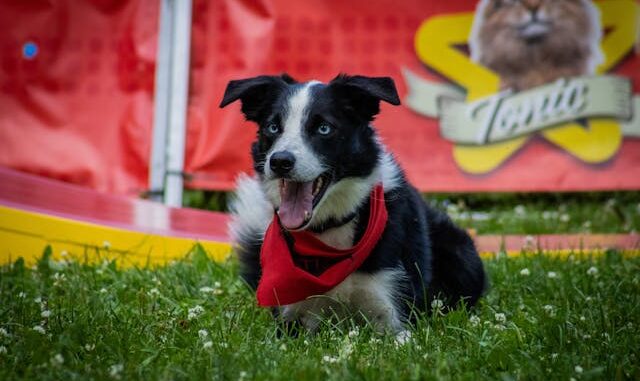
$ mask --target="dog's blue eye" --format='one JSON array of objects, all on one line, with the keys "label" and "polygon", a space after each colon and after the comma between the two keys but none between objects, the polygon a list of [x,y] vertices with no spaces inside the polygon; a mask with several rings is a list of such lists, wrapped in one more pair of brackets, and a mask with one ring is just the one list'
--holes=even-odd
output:
[{"label": "dog's blue eye", "polygon": [[323,123],[318,126],[317,131],[320,135],[327,135],[331,133],[332,131],[332,127],[329,125],[325,123]]},{"label": "dog's blue eye", "polygon": [[277,124],[273,123],[269,123],[267,127],[267,131],[272,134],[277,134],[280,132],[280,128]]}]

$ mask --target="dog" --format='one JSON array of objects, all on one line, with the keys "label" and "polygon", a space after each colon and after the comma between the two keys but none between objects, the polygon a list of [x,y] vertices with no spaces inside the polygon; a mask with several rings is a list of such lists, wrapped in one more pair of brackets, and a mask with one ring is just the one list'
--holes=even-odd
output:
[{"label": "dog", "polygon": [[[400,100],[392,78],[339,75],[328,83],[314,81],[299,83],[285,73],[280,76],[261,76],[229,82],[220,105],[224,107],[239,99],[246,119],[258,125],[257,137],[251,148],[255,176],[239,176],[235,198],[231,203],[230,231],[241,266],[241,276],[252,289],[257,290],[259,302],[261,284],[269,275],[264,271],[278,272],[283,263],[294,264],[293,272],[307,271],[299,279],[280,285],[279,294],[295,293],[305,286],[306,279],[324,276],[334,264],[331,258],[320,258],[330,263],[303,267],[291,236],[299,234],[340,253],[365,241],[372,245],[365,259],[358,261],[350,256],[338,262],[353,267],[336,279],[340,281],[323,289],[321,294],[288,301],[276,298],[269,305],[285,325],[300,325],[313,333],[325,318],[355,316],[373,325],[376,331],[400,334],[423,312],[431,312],[432,305],[446,309],[463,303],[468,307],[474,306],[483,293],[487,283],[483,265],[468,233],[455,225],[446,214],[427,205],[417,190],[407,181],[404,172],[379,138],[371,123],[380,110],[380,101],[399,106]],[[273,250],[264,247],[274,234],[284,238],[285,245]],[[374,221],[379,221],[376,239],[368,239]],[[279,256],[279,263],[268,264],[274,256]]]}]

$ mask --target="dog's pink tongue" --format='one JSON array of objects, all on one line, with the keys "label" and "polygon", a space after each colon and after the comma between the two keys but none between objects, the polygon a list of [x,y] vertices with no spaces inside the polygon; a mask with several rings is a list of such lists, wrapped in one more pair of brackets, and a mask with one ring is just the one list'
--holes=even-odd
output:
[{"label": "dog's pink tongue", "polygon": [[280,188],[281,202],[278,214],[282,225],[287,229],[294,229],[300,227],[305,221],[305,212],[311,213],[313,200],[312,189],[313,182],[307,182],[303,183],[288,181],[285,180]]}]

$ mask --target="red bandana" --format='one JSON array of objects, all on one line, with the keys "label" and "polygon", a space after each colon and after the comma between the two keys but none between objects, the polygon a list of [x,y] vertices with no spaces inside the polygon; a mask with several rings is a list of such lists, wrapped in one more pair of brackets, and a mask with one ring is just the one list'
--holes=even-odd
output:
[{"label": "red bandana", "polygon": [[[259,306],[277,306],[295,303],[314,295],[324,294],[336,286],[359,267],[369,255],[379,240],[385,228],[388,216],[385,204],[383,187],[380,183],[373,190],[370,197],[370,214],[367,228],[361,240],[354,246],[348,249],[337,249],[325,244],[308,231],[289,232],[294,241],[294,253],[291,253],[276,214],[266,232],[261,251],[262,276],[257,289],[257,298]],[[308,262],[317,263],[330,263],[323,267],[320,273],[309,269]]]}]

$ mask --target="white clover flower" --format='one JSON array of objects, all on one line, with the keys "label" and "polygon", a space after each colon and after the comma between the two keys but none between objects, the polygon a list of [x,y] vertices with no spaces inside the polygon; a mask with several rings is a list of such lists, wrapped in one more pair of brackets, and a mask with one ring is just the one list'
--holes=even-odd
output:
[{"label": "white clover flower", "polygon": [[0,327],[0,336],[9,338],[10,336],[10,335],[6,329],[2,327]]},{"label": "white clover flower", "polygon": [[54,281],[53,285],[56,286],[58,286],[62,284],[66,279],[65,274],[59,273],[56,272],[53,276]]},{"label": "white clover flower", "polygon": [[440,310],[443,306],[444,304],[442,300],[438,299],[434,299],[431,304],[431,307],[436,310]]},{"label": "white clover flower", "polygon": [[514,209],[515,214],[521,216],[525,215],[526,214],[526,210],[524,206],[522,205],[517,205]]},{"label": "white clover flower", "polygon": [[116,379],[120,379],[121,378],[121,374],[124,369],[124,365],[120,363],[119,364],[115,364],[110,366],[108,372],[109,370],[109,376],[112,378]]},{"label": "white clover flower", "polygon": [[40,325],[37,325],[32,328],[32,329],[37,332],[41,334],[45,334],[46,332],[44,328]]},{"label": "white clover flower", "polygon": [[322,362],[329,363],[335,363],[339,360],[338,359],[337,357],[327,356],[329,355],[324,355],[322,358]]},{"label": "white clover flower", "polygon": [[341,347],[339,353],[339,357],[345,359],[350,357],[353,352],[353,345],[349,342],[346,343],[346,344]]},{"label": "white clover flower", "polygon": [[587,275],[594,276],[596,276],[598,274],[598,270],[597,267],[593,266],[592,266],[586,271]]},{"label": "white clover flower", "polygon": [[558,274],[557,273],[553,271],[549,271],[547,274],[547,277],[551,279],[555,279],[558,278]]},{"label": "white clover flower", "polygon": [[503,313],[495,313],[494,317],[497,322],[500,323],[505,323],[507,319],[506,320],[506,315]]},{"label": "white clover flower", "polygon": [[239,380],[244,380],[248,375],[249,374],[245,371],[241,371],[239,374]]},{"label": "white clover flower", "polygon": [[49,310],[43,310],[41,313],[41,317],[45,318],[49,318],[51,314],[51,311]]},{"label": "white clover flower", "polygon": [[476,326],[477,326],[481,323],[481,319],[476,315],[472,315],[469,319],[470,324],[475,327]]},{"label": "white clover flower", "polygon": [[202,306],[198,305],[197,305],[194,307],[189,309],[188,312],[188,319],[191,320],[195,319],[197,317],[203,313],[204,313],[204,309]]},{"label": "white clover flower", "polygon": [[225,348],[225,349],[228,348],[228,343],[224,342],[222,342],[221,344],[220,342],[220,347]]},{"label": "white clover flower", "polygon": [[495,327],[493,328],[499,331],[504,331],[506,328],[506,326],[502,324],[496,324],[492,327]]},{"label": "white clover flower", "polygon": [[560,221],[565,223],[569,221],[570,220],[570,216],[566,213],[564,213],[560,215]]},{"label": "white clover flower", "polygon": [[214,288],[221,288],[221,283],[219,281],[215,281],[217,282],[214,282]]},{"label": "white clover flower", "polygon": [[156,296],[160,295],[160,293],[158,289],[157,288],[153,288],[149,290],[148,295],[152,296]]},{"label": "white clover flower", "polygon": [[585,316],[581,316],[580,315],[579,320],[583,322],[586,321],[586,317]]},{"label": "white clover flower", "polygon": [[89,352],[94,350],[95,348],[95,344],[87,344],[89,343],[85,344],[84,349]]},{"label": "white clover flower", "polygon": [[42,304],[42,298],[40,297],[36,297],[35,299],[34,297],[34,302],[37,304]]},{"label": "white clover flower", "polygon": [[591,339],[592,336],[590,334],[586,334],[581,337],[586,340]]},{"label": "white clover flower", "polygon": [[58,353],[50,360],[53,365],[61,365],[64,363],[64,359],[62,355],[59,353]]},{"label": "white clover flower", "polygon": [[359,335],[359,331],[358,327],[357,327],[347,333],[349,338],[353,338]]},{"label": "white clover flower", "polygon": [[579,365],[576,365],[574,368],[575,372],[580,374],[581,373],[583,372],[583,368]]},{"label": "white clover flower", "polygon": [[523,276],[529,276],[530,274],[530,270],[528,268],[524,268],[520,270],[520,275]]},{"label": "white clover flower", "polygon": [[198,332],[198,335],[201,340],[205,340],[209,335],[208,331],[204,329],[200,329]]},{"label": "white clover flower", "polygon": [[111,247],[111,243],[109,241],[105,240],[104,240],[102,244],[102,247],[105,249],[109,250]]},{"label": "white clover flower", "polygon": [[287,348],[286,344],[282,343],[279,348],[280,351],[286,351],[287,349]]},{"label": "white clover flower", "polygon": [[548,211],[543,211],[542,216],[543,219],[547,220],[552,218],[553,214],[552,212]]},{"label": "white clover flower", "polygon": [[555,316],[555,310],[554,306],[550,305],[545,305],[544,304],[543,309],[548,315],[552,317]]},{"label": "white clover flower", "polygon": [[213,342],[211,341],[207,341],[203,343],[203,349],[208,349],[212,348],[213,344]]},{"label": "white clover flower", "polygon": [[22,299],[26,298],[26,293],[21,291],[21,292],[18,293],[18,298]]},{"label": "white clover flower", "polygon": [[589,303],[593,301],[593,298],[591,296],[587,296],[585,299],[585,301]]},{"label": "white clover flower", "polygon": [[102,288],[98,291],[100,292],[98,293],[105,294],[109,291],[107,289],[103,287],[104,288]]},{"label": "white clover flower", "polygon": [[450,203],[446,206],[447,212],[449,214],[456,214],[459,212],[459,208],[456,204]]},{"label": "white clover flower", "polygon": [[7,352],[7,348],[4,346],[0,346],[0,355],[8,353]]},{"label": "white clover flower", "polygon": [[552,352],[551,357],[552,360],[556,360],[558,358],[559,354],[557,353],[553,353]]},{"label": "white clover flower", "polygon": [[396,335],[395,339],[395,343],[396,347],[399,346],[407,344],[412,339],[412,335],[411,331],[405,330],[403,330]]},{"label": "white clover flower", "polygon": [[527,247],[533,247],[535,244],[535,237],[531,235],[526,235],[524,241],[524,245]]}]

